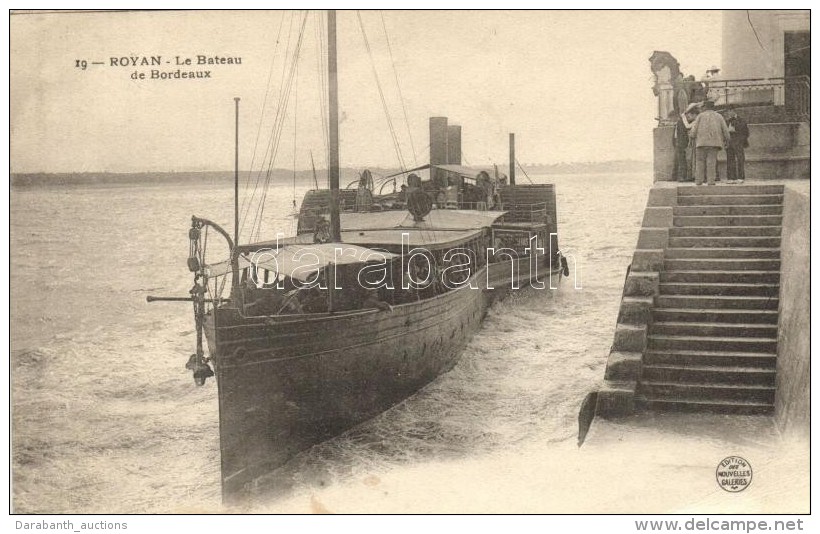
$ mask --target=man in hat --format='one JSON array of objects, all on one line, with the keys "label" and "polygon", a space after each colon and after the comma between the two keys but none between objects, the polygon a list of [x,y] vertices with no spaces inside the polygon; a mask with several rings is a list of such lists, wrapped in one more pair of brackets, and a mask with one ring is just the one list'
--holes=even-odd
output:
[{"label": "man in hat", "polygon": [[745,148],[749,146],[748,140],[749,134],[749,129],[747,123],[743,118],[738,116],[734,108],[729,108],[726,115],[728,119],[727,123],[730,134],[730,138],[727,148],[727,171],[729,183],[743,183],[745,179]]},{"label": "man in hat", "polygon": [[702,106],[702,110],[693,123],[688,136],[693,140],[696,153],[696,170],[695,181],[696,185],[702,185],[705,179],[709,185],[714,185],[717,174],[717,152],[728,144],[730,136],[727,124],[721,115],[714,110],[714,102],[710,100],[705,100]]},{"label": "man in hat", "polygon": [[718,78],[718,74],[720,70],[721,69],[714,65],[707,69],[706,73],[704,77],[705,80],[714,80]]},{"label": "man in hat", "polygon": [[693,165],[693,143],[691,143],[688,134],[694,120],[699,112],[699,103],[690,103],[677,120],[673,134],[673,145],[675,148],[675,154],[673,176],[673,181],[684,182],[689,182],[693,181],[694,174]]}]

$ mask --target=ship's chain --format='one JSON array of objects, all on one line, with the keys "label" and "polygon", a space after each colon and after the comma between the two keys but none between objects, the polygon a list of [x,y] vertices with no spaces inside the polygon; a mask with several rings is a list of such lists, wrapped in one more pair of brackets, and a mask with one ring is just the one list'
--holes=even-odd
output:
[{"label": "ship's chain", "polygon": [[208,377],[215,376],[208,362],[208,358],[204,356],[203,339],[205,316],[205,299],[207,279],[204,269],[204,261],[202,248],[200,242],[200,231],[203,224],[194,218],[189,234],[190,245],[189,250],[188,267],[194,274],[194,284],[189,292],[192,299],[196,331],[196,352],[189,357],[186,368],[192,371],[195,383],[199,386],[203,385]]}]

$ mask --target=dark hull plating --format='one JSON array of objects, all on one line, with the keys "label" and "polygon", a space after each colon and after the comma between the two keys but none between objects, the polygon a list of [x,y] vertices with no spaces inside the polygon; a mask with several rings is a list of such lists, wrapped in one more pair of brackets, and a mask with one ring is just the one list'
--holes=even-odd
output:
[{"label": "dark hull plating", "polygon": [[[219,308],[215,327],[211,316],[208,322],[207,337],[216,366],[219,399],[223,497],[229,499],[245,492],[248,483],[282,465],[299,452],[339,434],[402,401],[455,365],[464,346],[479,327],[494,293],[487,289],[487,282],[498,291],[509,289],[512,270],[508,261],[480,269],[474,279],[478,289],[465,286],[423,301],[395,306],[391,311],[367,310],[353,313],[300,316],[243,317],[233,308]],[[526,263],[516,277],[521,287],[531,279]],[[548,265],[538,275],[548,275]]]}]

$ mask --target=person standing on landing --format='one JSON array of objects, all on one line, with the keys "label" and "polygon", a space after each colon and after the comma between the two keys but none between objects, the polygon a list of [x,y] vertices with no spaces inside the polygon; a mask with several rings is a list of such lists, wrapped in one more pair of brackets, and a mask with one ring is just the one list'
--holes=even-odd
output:
[{"label": "person standing on landing", "polygon": [[705,179],[709,185],[714,185],[717,174],[717,153],[729,143],[730,135],[727,124],[721,115],[714,110],[714,102],[706,99],[702,106],[702,110],[693,123],[688,135],[694,142],[696,157],[696,172],[695,181],[696,185],[702,185]]},{"label": "person standing on landing", "polygon": [[728,119],[727,123],[730,131],[730,139],[727,148],[727,171],[729,183],[742,183],[745,179],[745,150],[749,145],[748,141],[749,135],[749,129],[745,120],[737,115],[736,111],[730,108],[727,114]]}]

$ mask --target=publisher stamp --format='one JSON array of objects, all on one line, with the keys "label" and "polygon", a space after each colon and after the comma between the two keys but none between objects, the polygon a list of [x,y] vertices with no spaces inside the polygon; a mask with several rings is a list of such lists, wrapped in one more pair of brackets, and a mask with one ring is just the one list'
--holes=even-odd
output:
[{"label": "publisher stamp", "polygon": [[719,486],[725,491],[735,493],[743,491],[751,484],[753,472],[750,463],[742,457],[736,456],[729,456],[721,461],[718,465],[716,471],[716,479]]}]

